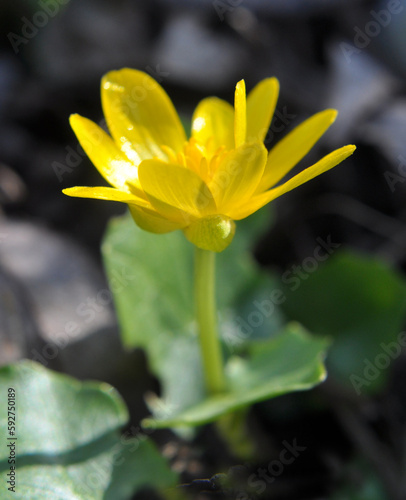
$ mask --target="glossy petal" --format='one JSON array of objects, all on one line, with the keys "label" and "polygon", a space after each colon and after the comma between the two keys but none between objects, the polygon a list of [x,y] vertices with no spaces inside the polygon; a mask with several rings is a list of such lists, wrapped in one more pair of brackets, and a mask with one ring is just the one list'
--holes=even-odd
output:
[{"label": "glossy petal", "polygon": [[141,229],[154,233],[161,234],[173,231],[179,229],[183,228],[183,225],[169,220],[164,217],[156,212],[155,210],[141,207],[133,204],[129,204],[129,208],[132,216],[135,222]]},{"label": "glossy petal", "polygon": [[149,200],[156,211],[173,221],[179,223],[184,227],[188,225],[197,218],[216,213],[216,206],[212,195],[207,186],[196,173],[176,164],[168,163],[158,160],[146,160],[139,165],[139,178],[143,189]]},{"label": "glossy petal", "polygon": [[249,94],[247,100],[247,142],[263,142],[270,126],[275,109],[279,93],[279,81],[275,78],[268,78],[263,80],[255,86]]},{"label": "glossy petal", "polygon": [[268,203],[286,193],[307,182],[315,177],[332,168],[341,162],[353,153],[356,147],[352,145],[347,145],[330,153],[312,166],[304,170],[280,186],[261,194],[255,196],[243,207],[233,213],[233,219],[238,220],[247,217]]},{"label": "glossy petal", "polygon": [[337,114],[336,110],[328,109],[314,115],[305,121],[288,134],[279,142],[273,147],[269,153],[268,159],[263,178],[258,188],[258,192],[266,190],[273,186],[285,176],[309,151],[335,120]]},{"label": "glossy petal", "polygon": [[230,152],[221,163],[218,167],[209,185],[210,190],[215,198],[218,209],[220,213],[228,215],[234,206],[240,207],[249,199],[256,189],[264,170],[267,152],[262,143],[246,144],[239,148]]},{"label": "glossy petal", "polygon": [[120,150],[108,134],[100,127],[92,121],[77,114],[70,115],[70,123],[84,151],[101,174],[108,182],[117,188],[125,188],[127,180],[137,184],[137,168]]},{"label": "glossy petal", "polygon": [[182,125],[170,99],[158,83],[143,71],[124,69],[108,73],[102,80],[102,105],[112,138],[93,122],[77,115],[71,116],[71,124],[83,148],[102,175],[113,187],[77,187],[63,190],[66,195],[124,202],[128,205],[135,221],[141,228],[154,233],[164,233],[181,229],[189,240],[200,248],[218,252],[224,250],[234,238],[235,221],[246,217],[274,199],[333,167],[352,153],[356,147],[348,146],[337,150],[278,187],[274,187],[302,159],[335,119],[336,110],[326,110],[311,117],[291,132],[267,154],[263,142],[270,125],[278,97],[279,83],[275,78],[268,78],[256,85],[247,98],[244,79],[237,83],[234,98],[234,107],[220,99],[213,97],[201,100],[194,113],[192,123],[192,138],[187,141]]},{"label": "glossy petal", "polygon": [[234,123],[234,132],[235,148],[237,148],[246,142],[247,122],[246,95],[245,81],[242,80],[237,83],[235,91],[235,99],[234,106],[235,110]]},{"label": "glossy petal", "polygon": [[62,191],[65,194],[72,197],[89,198],[116,201],[127,203],[134,203],[144,207],[150,207],[150,204],[146,201],[129,192],[110,187],[87,187],[75,186],[77,187],[67,188]]},{"label": "glossy petal", "polygon": [[213,155],[216,150],[224,145],[227,150],[234,148],[234,137],[233,133],[234,119],[234,111],[232,106],[227,102],[215,97],[211,97],[203,100],[199,103],[194,112],[192,120],[192,137],[196,139],[198,143],[208,148],[208,152],[209,156]]},{"label": "glossy petal", "polygon": [[162,144],[168,146],[176,152],[181,150],[186,139],[184,130],[174,107],[168,96],[159,84],[147,74],[141,71],[126,68],[121,70],[110,72],[103,77],[101,89],[103,110],[105,115],[108,127],[117,145],[136,163],[144,159],[156,157],[166,159],[166,155],[161,149]]}]

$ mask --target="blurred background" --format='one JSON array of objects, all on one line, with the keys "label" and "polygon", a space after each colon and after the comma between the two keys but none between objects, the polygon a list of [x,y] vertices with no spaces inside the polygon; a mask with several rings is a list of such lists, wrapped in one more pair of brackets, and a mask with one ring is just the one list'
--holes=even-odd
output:
[{"label": "blurred background", "polygon": [[[102,0],[3,0],[0,4],[0,202],[0,361],[2,365],[25,357],[81,378],[96,378],[113,383],[124,396],[155,387],[154,381],[139,380],[147,368],[140,352],[124,352],[119,341],[118,328],[101,261],[100,245],[109,217],[125,212],[125,205],[68,198],[61,193],[62,188],[78,185],[100,185],[104,182],[81,150],[68,122],[70,113],[79,113],[99,123],[102,118],[99,85],[103,73],[128,66],[148,72],[166,89],[187,124],[199,99],[214,94],[232,102],[235,83],[244,77],[248,90],[264,77],[277,76],[282,89],[266,144],[270,148],[292,128],[317,111],[331,107],[340,110],[337,121],[297,169],[308,166],[333,149],[346,144],[357,144],[356,154],[335,169],[273,203],[274,221],[254,251],[259,263],[280,273],[312,254],[318,236],[380,258],[403,273],[406,268],[406,0],[188,0],[112,1]],[[126,398],[136,420],[143,413],[142,398]],[[69,322],[73,320],[81,324],[79,335],[69,335]],[[394,498],[402,498],[388,475],[385,480]],[[404,418],[405,407],[398,412]]]}]

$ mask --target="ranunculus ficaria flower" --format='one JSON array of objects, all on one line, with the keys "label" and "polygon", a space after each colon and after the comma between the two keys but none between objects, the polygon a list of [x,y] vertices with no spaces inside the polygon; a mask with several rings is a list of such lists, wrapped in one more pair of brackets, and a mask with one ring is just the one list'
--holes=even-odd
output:
[{"label": "ranunculus ficaria flower", "polygon": [[110,135],[92,121],[76,114],[71,116],[70,123],[82,147],[101,174],[114,187],[72,187],[62,191],[70,196],[119,201],[127,204],[135,221],[142,229],[155,233],[164,233],[181,229],[189,240],[199,248],[220,252],[231,243],[235,230],[235,221],[245,218],[276,198],[330,169],[353,153],[355,146],[348,145],[334,151],[285,182],[280,183],[289,172],[307,153],[333,122],[337,114],[335,110],[328,109],[315,114],[289,133],[268,152],[264,145],[264,140],[270,125],[277,101],[279,86],[275,78],[264,79],[256,85],[247,98],[243,79],[236,85],[234,106],[216,97],[208,97],[200,102],[193,114],[191,136],[188,140],[178,115],[169,97],[160,85],[146,73],[132,69],[122,69],[105,74],[101,85],[102,105]]}]

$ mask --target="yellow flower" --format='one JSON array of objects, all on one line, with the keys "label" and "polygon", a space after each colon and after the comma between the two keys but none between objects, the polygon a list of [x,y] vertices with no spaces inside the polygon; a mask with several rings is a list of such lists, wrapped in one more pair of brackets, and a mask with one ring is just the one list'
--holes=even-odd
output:
[{"label": "yellow flower", "polygon": [[337,111],[328,109],[312,116],[288,134],[268,153],[263,143],[275,109],[279,87],[276,78],[268,78],[256,85],[246,99],[245,84],[242,79],[236,86],[234,107],[217,97],[209,97],[199,103],[193,115],[191,139],[187,139],[183,127],[171,101],[160,85],[146,73],[130,69],[109,72],[102,80],[101,89],[103,111],[111,136],[93,122],[76,114],[70,117],[70,123],[82,147],[101,174],[114,187],[76,187],[65,189],[64,193],[71,196],[119,201],[127,204],[135,221],[141,228],[154,233],[165,233],[182,228],[187,238],[199,248],[220,252],[230,244],[235,232],[235,221],[247,217],[271,201],[333,167],[353,153],[355,146],[350,145],[337,149],[284,183],[277,185],[294,166],[304,157],[335,119]]}]

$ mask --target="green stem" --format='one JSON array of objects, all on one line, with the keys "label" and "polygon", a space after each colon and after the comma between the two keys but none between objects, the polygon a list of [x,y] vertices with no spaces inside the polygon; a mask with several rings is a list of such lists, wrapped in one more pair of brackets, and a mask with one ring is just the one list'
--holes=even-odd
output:
[{"label": "green stem", "polygon": [[215,299],[215,253],[213,252],[196,248],[195,259],[195,291],[196,317],[198,325],[201,350],[206,388],[209,394],[214,394],[226,391],[226,387],[221,349],[217,327],[217,313]]},{"label": "green stem", "polygon": [[215,422],[220,435],[227,444],[230,452],[241,460],[253,460],[256,456],[255,443],[247,428],[247,415],[250,407],[246,407],[222,416]]}]

